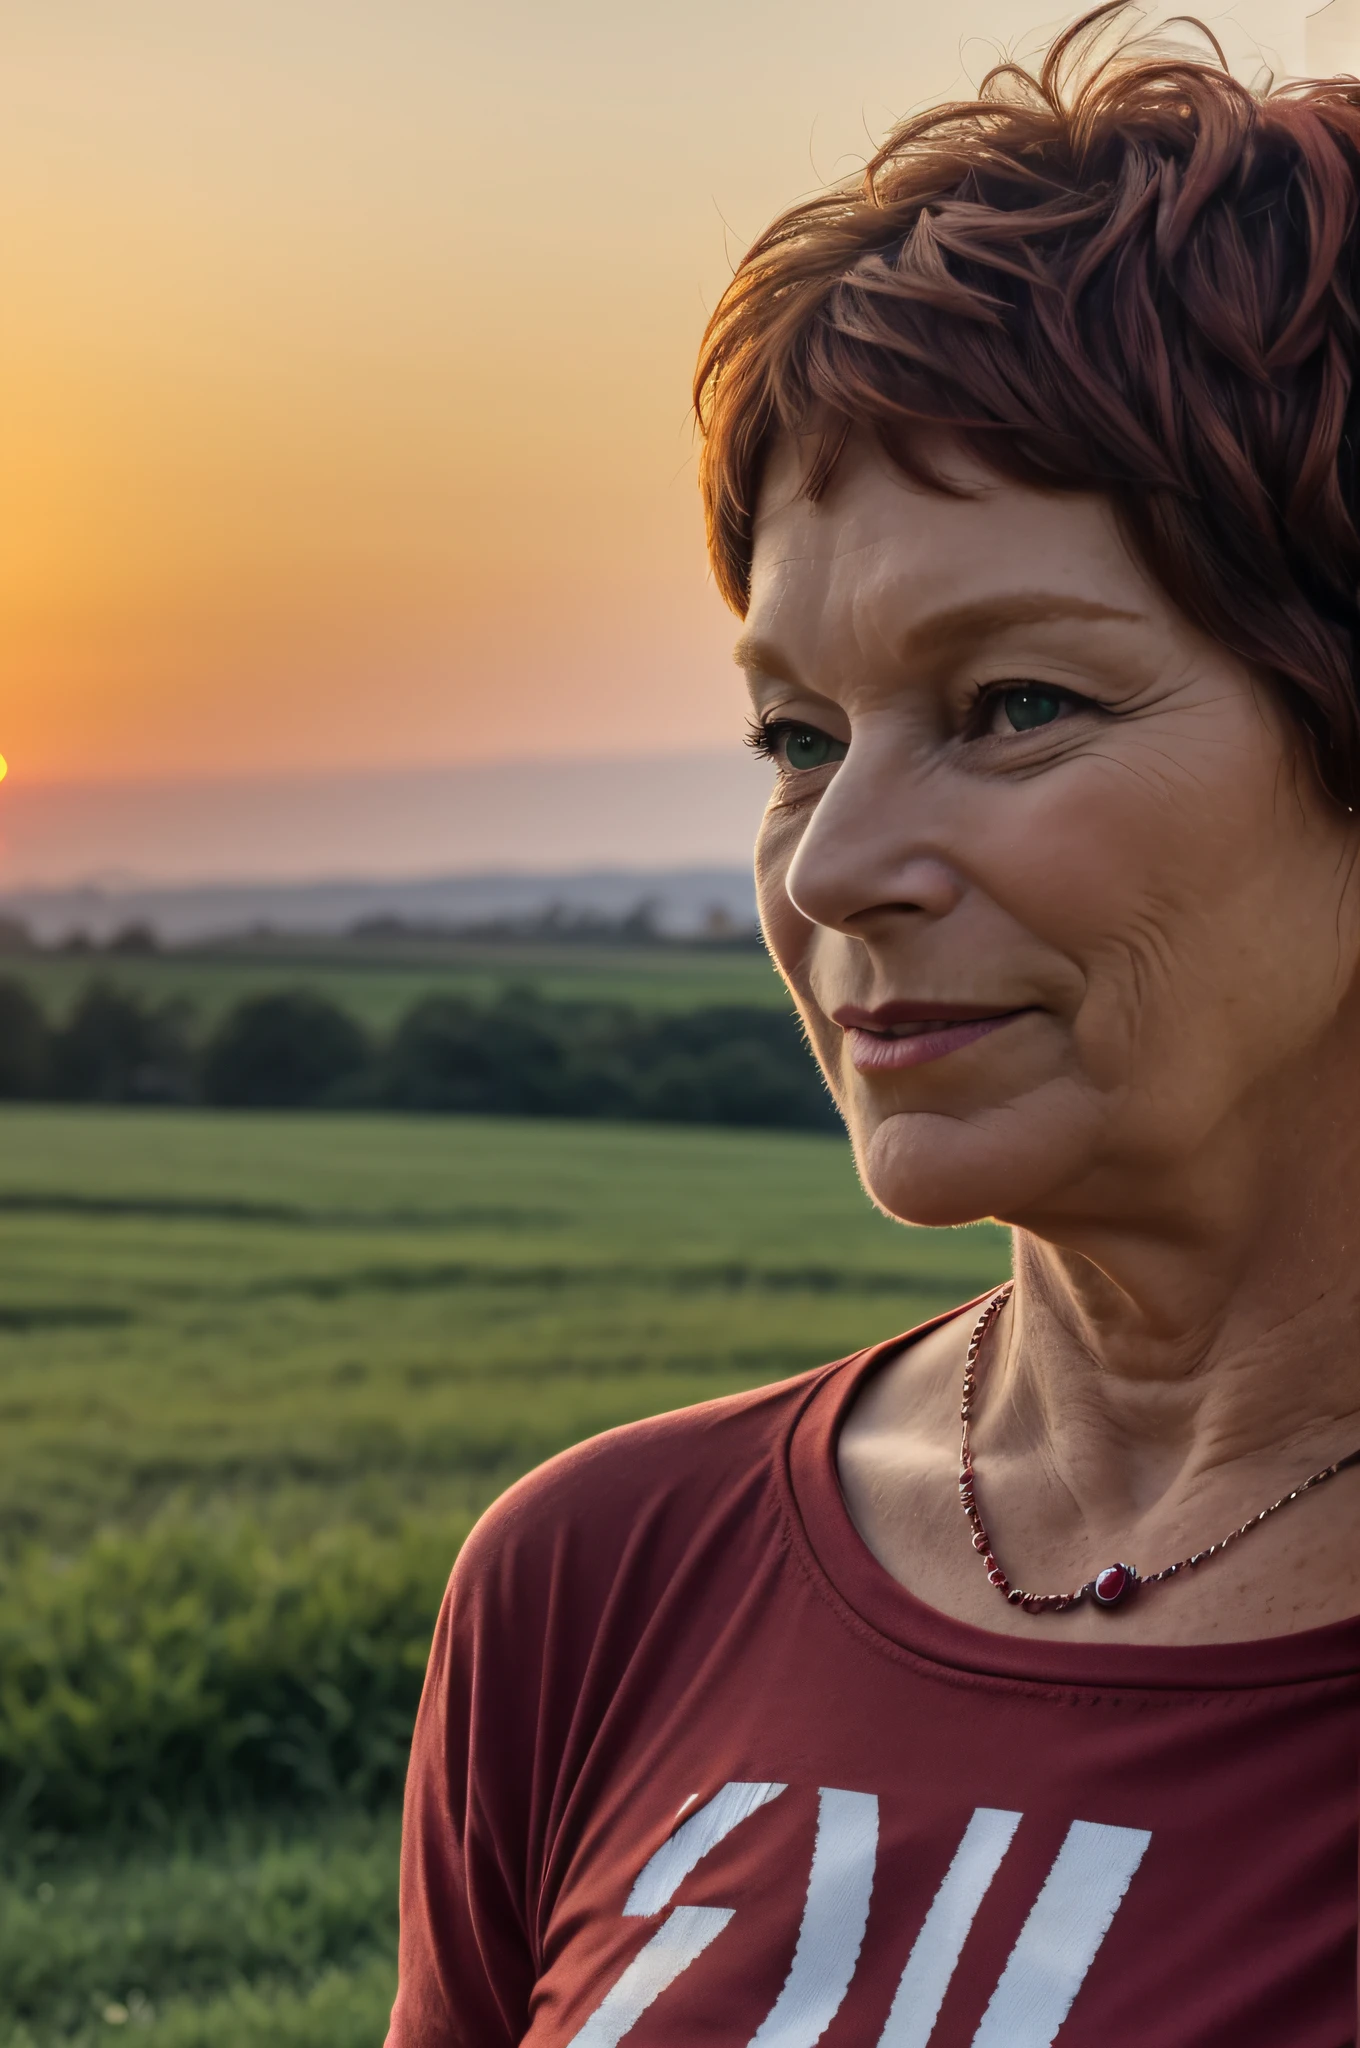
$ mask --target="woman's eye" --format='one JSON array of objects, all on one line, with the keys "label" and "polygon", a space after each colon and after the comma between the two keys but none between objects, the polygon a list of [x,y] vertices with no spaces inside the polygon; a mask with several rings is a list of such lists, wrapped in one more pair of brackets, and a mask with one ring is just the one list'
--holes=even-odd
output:
[{"label": "woman's eye", "polygon": [[790,769],[801,771],[815,770],[843,759],[848,751],[847,745],[814,728],[789,723],[776,737],[776,753]]},{"label": "woman's eye", "polygon": [[1065,692],[1040,685],[1024,685],[1005,688],[992,695],[993,717],[989,724],[992,732],[1005,731],[1024,732],[1054,723],[1070,705],[1071,700]]}]

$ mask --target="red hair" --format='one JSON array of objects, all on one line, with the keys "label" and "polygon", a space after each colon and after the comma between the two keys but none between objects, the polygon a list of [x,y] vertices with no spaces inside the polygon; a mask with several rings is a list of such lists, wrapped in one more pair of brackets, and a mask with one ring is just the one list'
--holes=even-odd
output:
[{"label": "red hair", "polygon": [[753,245],[721,300],[704,338],[696,385],[711,560],[722,593],[739,613],[747,608],[754,514],[765,456],[780,434],[808,439],[805,493],[824,493],[851,429],[867,426],[908,473],[937,486],[914,429],[947,428],[1002,474],[1043,488],[1101,492],[1111,498],[1134,550],[1187,617],[1280,685],[1333,794],[1360,805],[1360,540],[1357,467],[1360,337],[1360,83],[1344,79],[1254,93],[1233,78],[1207,29],[1205,57],[1121,49],[1098,63],[1092,46],[1123,8],[1113,0],[1057,39],[1036,75],[1009,63],[990,73],[975,101],[941,106],[904,122],[854,183],[835,187],[785,213]]}]

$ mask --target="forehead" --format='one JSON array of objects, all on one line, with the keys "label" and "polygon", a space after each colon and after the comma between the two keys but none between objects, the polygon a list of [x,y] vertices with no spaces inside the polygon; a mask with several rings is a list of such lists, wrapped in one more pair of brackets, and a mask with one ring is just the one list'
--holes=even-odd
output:
[{"label": "forehead", "polygon": [[889,657],[933,644],[994,633],[1048,616],[1166,618],[1171,608],[1127,550],[1109,502],[1093,495],[1041,491],[1000,477],[959,444],[942,441],[929,453],[958,494],[921,485],[904,475],[868,435],[853,438],[822,501],[814,505],[801,495],[802,455],[791,441],[779,444],[767,469],[755,522],[750,605],[737,656],[745,666],[803,670],[881,653]]}]

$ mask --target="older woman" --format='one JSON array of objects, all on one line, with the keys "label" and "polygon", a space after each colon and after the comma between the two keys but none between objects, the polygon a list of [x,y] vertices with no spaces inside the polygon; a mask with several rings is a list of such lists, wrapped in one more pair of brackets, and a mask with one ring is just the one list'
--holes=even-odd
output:
[{"label": "older woman", "polygon": [[457,1567],[431,1662],[408,1793],[402,1980],[391,2039],[402,2048],[813,2048],[1334,2048],[1353,2040],[1360,1676],[1360,961],[1359,589],[1360,89],[1337,85],[1254,98],[1209,58],[1089,62],[1089,33],[1059,43],[1037,81],[1000,73],[979,102],[912,120],[873,162],[862,190],[836,190],[785,216],[750,253],[711,325],[699,384],[714,567],[745,625],[739,651],[776,781],[757,856],[765,931],[850,1130],[864,1186],[905,1223],[1004,1218],[1015,1230],[1015,1283],[929,1327],[791,1383],[611,1433],[530,1476],[483,1521]]}]

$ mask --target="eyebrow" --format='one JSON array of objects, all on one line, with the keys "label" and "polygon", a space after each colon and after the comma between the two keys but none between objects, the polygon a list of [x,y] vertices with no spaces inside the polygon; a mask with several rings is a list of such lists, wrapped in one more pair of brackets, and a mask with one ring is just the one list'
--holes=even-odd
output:
[{"label": "eyebrow", "polygon": [[[1068,621],[1143,623],[1145,614],[1066,594],[1028,591],[954,606],[935,612],[914,624],[901,644],[902,651],[915,655],[938,655],[967,642],[1016,626]],[[739,636],[733,650],[733,659],[742,670],[773,675],[785,674],[784,657],[775,644],[750,629]]]}]

